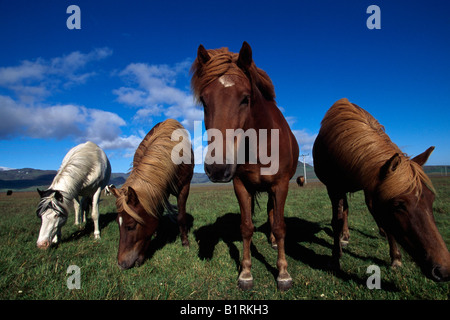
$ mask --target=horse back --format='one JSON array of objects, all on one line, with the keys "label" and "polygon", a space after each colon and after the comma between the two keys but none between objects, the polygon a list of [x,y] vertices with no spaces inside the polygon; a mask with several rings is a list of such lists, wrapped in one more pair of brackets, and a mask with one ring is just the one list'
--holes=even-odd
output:
[{"label": "horse back", "polygon": [[53,181],[51,188],[57,190],[62,190],[70,193],[74,196],[81,195],[92,195],[99,187],[103,188],[108,184],[111,173],[111,166],[107,157],[103,150],[94,143],[89,141],[73,148],[68,152],[64,158],[59,170]]},{"label": "horse back", "polygon": [[322,120],[320,130],[313,147],[314,170],[318,178],[329,188],[338,188],[346,192],[354,192],[365,188],[368,183],[373,183],[381,165],[391,156],[397,152],[401,153],[400,149],[391,141],[384,131],[384,127],[374,118],[368,112],[344,98],[336,102],[327,112]]}]

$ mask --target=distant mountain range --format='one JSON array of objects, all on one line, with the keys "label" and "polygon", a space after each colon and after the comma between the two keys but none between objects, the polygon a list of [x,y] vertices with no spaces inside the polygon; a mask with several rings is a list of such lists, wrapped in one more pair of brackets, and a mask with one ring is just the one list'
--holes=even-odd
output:
[{"label": "distant mountain range", "polygon": [[[44,189],[48,187],[52,182],[57,172],[56,170],[41,170],[29,168],[17,169],[12,169],[0,167],[0,190],[17,190],[21,191],[30,190],[34,190],[38,187]],[[425,166],[424,168],[426,173],[431,176],[440,175],[445,175],[450,174],[450,166]],[[128,176],[128,173],[112,173],[110,183],[119,186],[125,182]],[[191,182],[193,184],[201,184],[212,183],[205,173],[195,173]],[[306,163],[305,167],[308,181],[315,180],[317,179],[312,166]],[[291,180],[295,180],[299,176],[304,175],[303,170],[303,163],[299,161],[296,172]]]}]

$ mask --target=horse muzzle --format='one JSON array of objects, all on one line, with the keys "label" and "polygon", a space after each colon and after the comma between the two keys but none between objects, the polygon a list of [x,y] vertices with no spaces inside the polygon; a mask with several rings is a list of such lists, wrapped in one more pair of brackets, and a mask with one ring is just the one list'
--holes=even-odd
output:
[{"label": "horse muzzle", "polygon": [[228,182],[232,180],[236,171],[237,164],[206,164],[205,162],[204,170],[205,168],[205,172],[210,180],[210,181],[215,182],[224,183]]},{"label": "horse muzzle", "polygon": [[49,248],[51,243],[50,242],[47,238],[46,240],[40,241],[37,242],[37,246],[39,249],[43,249],[45,250]]},{"label": "horse muzzle", "polygon": [[431,271],[431,279],[437,282],[445,282],[450,280],[450,272],[449,268],[446,268],[442,266],[438,265],[437,265],[433,267]]}]

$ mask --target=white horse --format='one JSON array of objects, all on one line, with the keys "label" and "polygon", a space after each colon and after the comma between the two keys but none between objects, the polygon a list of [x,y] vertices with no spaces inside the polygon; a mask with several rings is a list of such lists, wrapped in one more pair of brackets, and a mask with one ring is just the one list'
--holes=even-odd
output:
[{"label": "white horse", "polygon": [[[108,159],[103,150],[98,147],[95,143],[89,141],[73,148],[67,153],[50,187],[45,192],[38,189],[41,199],[36,212],[42,220],[39,236],[37,242],[39,248],[48,248],[52,242],[57,243],[61,235],[61,228],[67,221],[69,210],[69,206],[73,201],[75,212],[75,224],[79,225],[83,218],[83,207],[87,208],[85,201],[87,199],[92,202],[92,218],[94,222],[94,238],[100,239],[98,203],[101,191],[108,184],[111,173],[111,167]],[[79,197],[82,197],[80,204]]]},{"label": "white horse", "polygon": [[104,190],[104,192],[105,196],[109,196],[112,195],[111,190],[112,188],[116,188],[114,184],[109,184],[111,185],[106,186]]}]

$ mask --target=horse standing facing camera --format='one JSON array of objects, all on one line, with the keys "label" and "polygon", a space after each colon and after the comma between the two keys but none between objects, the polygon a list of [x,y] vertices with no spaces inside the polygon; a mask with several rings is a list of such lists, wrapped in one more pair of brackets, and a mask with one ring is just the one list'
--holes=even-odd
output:
[{"label": "horse standing facing camera", "polygon": [[[199,46],[196,59],[191,70],[193,74],[191,84],[195,97],[203,105],[205,125],[210,143],[205,161],[205,171],[212,182],[227,182],[233,180],[234,190],[240,206],[241,216],[241,232],[243,240],[243,256],[238,283],[242,289],[250,289],[253,285],[253,278],[251,272],[251,262],[250,247],[254,226],[252,220],[255,198],[258,192],[269,192],[267,207],[268,217],[271,228],[271,237],[272,246],[278,249],[277,265],[279,272],[277,280],[279,290],[289,289],[292,285],[292,279],[287,270],[287,263],[285,255],[285,243],[286,227],[284,219],[284,206],[288,191],[290,178],[295,174],[298,161],[299,149],[297,142],[286,120],[276,105],[274,87],[270,78],[264,71],[256,67],[253,61],[251,46],[245,41],[238,54],[230,52],[225,48],[214,50],[206,50],[203,45]],[[216,131],[220,131],[220,135],[226,139],[222,149],[209,150],[218,144],[215,138],[213,143],[210,133]],[[271,163],[266,160],[267,150],[271,150]],[[219,161],[210,161],[213,156]],[[217,153],[221,153],[222,157],[217,157]]]}]

